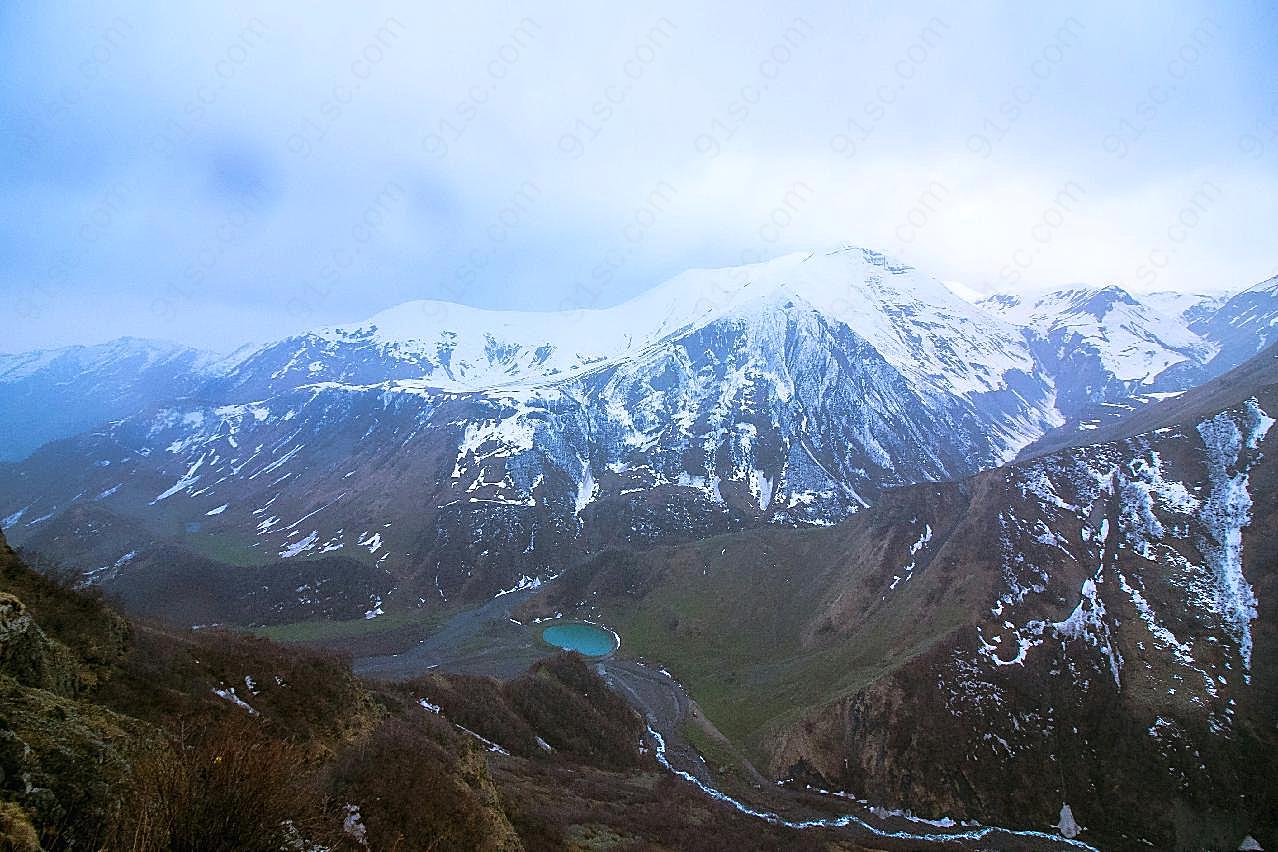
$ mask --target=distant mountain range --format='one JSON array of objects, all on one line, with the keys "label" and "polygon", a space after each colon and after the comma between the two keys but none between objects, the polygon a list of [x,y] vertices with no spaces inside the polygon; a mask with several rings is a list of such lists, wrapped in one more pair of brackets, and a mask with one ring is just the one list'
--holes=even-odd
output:
[{"label": "distant mountain range", "polygon": [[213,601],[234,566],[259,566],[266,587],[252,607],[200,606],[198,618],[254,623],[471,602],[547,578],[601,547],[687,540],[764,523],[829,526],[877,502],[888,488],[967,477],[1048,444],[1067,444],[1158,399],[1185,391],[1237,365],[1275,339],[1278,278],[1225,299],[1164,293],[1142,299],[1114,287],[1072,288],[1032,299],[1001,295],[970,305],[933,278],[870,250],[845,246],[738,268],[689,271],[623,305],[605,310],[536,314],[486,311],[438,302],[410,302],[354,326],[320,329],[224,359],[144,340],[0,358],[0,453],[0,520],[14,544],[85,569],[90,581],[118,590],[144,611],[175,612],[166,588],[180,563],[189,598]]},{"label": "distant mountain range", "polygon": [[136,414],[157,400],[178,398],[194,392],[208,377],[216,357],[171,343],[123,337],[108,344],[0,356],[0,461],[19,461],[47,442],[72,436],[114,420]]}]

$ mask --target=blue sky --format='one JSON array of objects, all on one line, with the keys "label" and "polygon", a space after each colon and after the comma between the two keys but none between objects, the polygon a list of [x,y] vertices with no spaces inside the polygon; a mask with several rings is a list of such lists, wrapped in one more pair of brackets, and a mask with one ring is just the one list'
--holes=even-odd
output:
[{"label": "blue sky", "polygon": [[612,4],[377,5],[334,11],[273,4],[106,3],[6,2],[0,10],[5,85],[0,93],[0,301],[14,317],[0,350],[16,351],[136,335],[168,338],[221,350],[319,325],[357,320],[410,298],[438,298],[485,307],[531,309],[614,304],[690,266],[729,265],[847,241],[893,253],[940,277],[985,291],[1113,282],[1139,290],[1241,288],[1275,273],[1278,201],[1278,12],[1272,3],[1016,4],[699,3],[619,9]]}]

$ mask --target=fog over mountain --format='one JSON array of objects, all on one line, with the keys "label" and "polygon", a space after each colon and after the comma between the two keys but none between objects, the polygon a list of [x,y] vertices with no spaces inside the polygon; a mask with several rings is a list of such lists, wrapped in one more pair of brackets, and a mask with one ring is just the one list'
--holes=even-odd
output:
[{"label": "fog over mountain", "polygon": [[1278,215],[1273,158],[1273,96],[1256,82],[1274,77],[1273,8],[1190,3],[1171,10],[1087,2],[1047,15],[1028,9],[963,9],[930,3],[899,11],[871,3],[809,3],[785,10],[672,5],[588,11],[564,2],[532,9],[428,10],[392,5],[297,15],[240,2],[177,10],[115,0],[105,5],[22,6],[0,20],[12,84],[0,96],[6,181],[1,289],[23,321],[0,344],[8,352],[104,342],[123,335],[167,339],[222,353],[320,326],[354,322],[409,300],[434,299],[491,309],[545,310],[615,306],[688,268],[736,266],[850,239],[987,294],[1089,282],[1138,291],[1220,292],[1278,272],[1264,248]]}]

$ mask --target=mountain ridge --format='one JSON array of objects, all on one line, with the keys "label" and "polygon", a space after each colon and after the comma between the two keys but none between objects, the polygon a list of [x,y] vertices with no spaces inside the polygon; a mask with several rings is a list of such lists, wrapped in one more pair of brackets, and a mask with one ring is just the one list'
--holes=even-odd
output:
[{"label": "mountain ridge", "polygon": [[[143,571],[170,545],[234,566],[340,555],[366,565],[386,585],[353,605],[375,610],[374,599],[400,610],[479,600],[532,577],[549,577],[598,546],[686,539],[761,523],[829,525],[865,508],[890,489],[918,482],[951,480],[1003,464],[1041,440],[1075,442],[1103,424],[1206,379],[1208,353],[1184,326],[1112,287],[1074,292],[1084,327],[1066,323],[1060,336],[1008,322],[958,298],[941,282],[872,250],[843,246],[830,251],[795,253],[747,267],[689,271],[617,308],[557,317],[544,328],[521,313],[456,309],[447,317],[419,316],[437,303],[409,303],[362,322],[284,339],[222,361],[180,392],[139,403],[136,412],[40,449],[0,480],[0,514],[16,542],[82,561],[95,579]],[[1116,311],[1155,352],[1160,370],[1114,371],[1129,355],[1110,349],[1103,318]],[[116,531],[86,553],[54,518],[85,504],[105,509]],[[272,605],[290,613],[298,608],[281,586]],[[1166,326],[1177,334],[1170,349],[1154,333]],[[1231,329],[1246,347],[1255,323]],[[495,315],[506,330],[486,328]]]}]

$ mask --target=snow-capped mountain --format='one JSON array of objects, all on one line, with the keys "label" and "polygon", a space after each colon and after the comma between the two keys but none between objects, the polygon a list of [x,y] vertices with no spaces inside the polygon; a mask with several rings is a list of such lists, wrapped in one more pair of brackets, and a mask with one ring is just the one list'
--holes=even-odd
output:
[{"label": "snow-capped mountain", "polygon": [[[829,525],[872,503],[887,487],[957,478],[1001,464],[1066,422],[1085,429],[1088,406],[1129,406],[1195,385],[1223,344],[1115,288],[1075,289],[1026,303],[1002,296],[972,306],[930,276],[872,251],[845,246],[738,268],[689,271],[622,305],[602,310],[547,314],[484,311],[436,302],[411,302],[358,323],[287,338],[216,366],[190,370],[196,385],[71,440],[45,447],[0,479],[0,517],[16,543],[58,555],[71,547],[99,581],[145,569],[155,547],[168,543],[239,564],[335,555],[359,558],[395,579],[377,598],[410,602],[472,600],[560,570],[575,554],[605,546],[694,537],[762,522]],[[1252,335],[1245,323],[1228,333]]]},{"label": "snow-capped mountain", "polygon": [[1192,330],[1204,337],[1220,341],[1220,350],[1210,365],[1214,372],[1219,373],[1239,365],[1278,339],[1278,275],[1234,295],[1215,311],[1194,321],[1191,326]]},{"label": "snow-capped mountain", "polygon": [[1152,402],[1180,393],[1238,365],[1273,341],[1272,325],[1278,317],[1278,293],[1272,280],[1233,296],[1222,294],[1158,293],[1135,295],[1114,286],[1094,287],[1079,285],[1056,291],[1031,294],[999,294],[980,301],[980,306],[1022,327],[1042,371],[1050,377],[1056,394],[1056,407],[1066,421],[1063,427],[1030,444],[1022,456],[1087,440],[1089,433],[1120,420]]},{"label": "snow-capped mountain", "polygon": [[745,267],[688,271],[628,302],[608,309],[552,313],[491,311],[432,301],[409,302],[350,327],[327,328],[271,346],[244,364],[237,380],[246,385],[278,361],[269,378],[285,386],[326,381],[358,384],[411,378],[435,390],[469,392],[534,387],[599,372],[603,368],[639,360],[661,345],[723,321],[752,321],[785,306],[805,308],[846,326],[912,379],[913,386],[960,394],[1003,389],[1005,372],[1033,370],[1031,355],[1009,327],[959,299],[933,278],[867,250],[848,247],[822,252],[800,253]]},{"label": "snow-capped mountain", "polygon": [[74,435],[110,420],[134,414],[151,402],[174,399],[192,391],[206,376],[215,359],[209,354],[175,344],[124,337],[105,345],[73,347],[13,355],[0,354],[0,461],[17,461],[47,442]]},{"label": "snow-capped mountain", "polygon": [[1230,299],[1232,293],[1212,293],[1202,292],[1196,293],[1172,291],[1158,291],[1149,293],[1142,293],[1138,297],[1141,302],[1170,317],[1178,317],[1190,325],[1214,313]]},{"label": "snow-capped mountain", "polygon": [[980,305],[1027,330],[1040,360],[1056,379],[1059,406],[1073,415],[1080,406],[1139,391],[1182,390],[1204,377],[1196,374],[1187,384],[1184,370],[1196,371],[1219,351],[1219,346],[1192,332],[1183,314],[1189,306],[1174,314],[1165,312],[1117,287],[1076,287],[1036,296],[995,295]]}]

